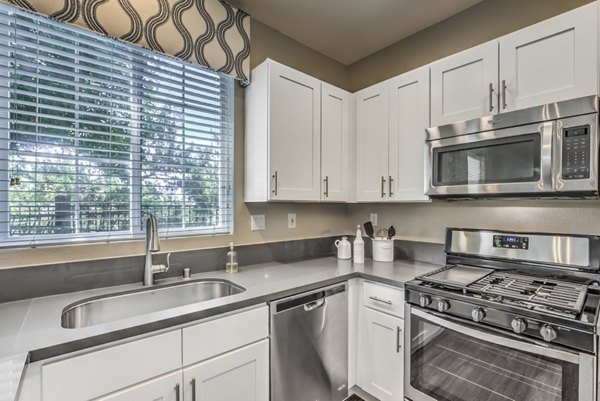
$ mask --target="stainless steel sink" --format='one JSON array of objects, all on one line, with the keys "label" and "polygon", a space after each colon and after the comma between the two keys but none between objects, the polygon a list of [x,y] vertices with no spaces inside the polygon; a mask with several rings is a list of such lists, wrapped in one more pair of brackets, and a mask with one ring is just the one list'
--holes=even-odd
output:
[{"label": "stainless steel sink", "polygon": [[244,288],[225,280],[198,280],[161,286],[157,286],[144,289],[112,294],[84,299],[67,306],[63,311],[61,319],[62,328],[81,328],[149,313],[237,294],[243,292]]}]

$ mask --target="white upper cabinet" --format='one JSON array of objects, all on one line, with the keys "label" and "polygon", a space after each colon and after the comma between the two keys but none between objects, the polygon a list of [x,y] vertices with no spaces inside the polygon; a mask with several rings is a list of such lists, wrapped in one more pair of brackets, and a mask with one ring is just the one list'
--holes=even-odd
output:
[{"label": "white upper cabinet", "polygon": [[387,199],[388,183],[388,153],[389,127],[388,120],[389,114],[388,109],[389,105],[388,86],[387,81],[359,91],[355,94],[356,108],[356,201],[381,201]]},{"label": "white upper cabinet", "polygon": [[431,126],[437,126],[475,118],[493,113],[497,110],[498,60],[498,42],[493,41],[456,54],[431,64]]},{"label": "white upper cabinet", "polygon": [[322,201],[331,201],[336,202],[349,200],[350,186],[350,154],[351,142],[350,129],[350,105],[351,93],[322,82],[321,91],[321,180],[322,184],[321,197]]},{"label": "white upper cabinet", "polygon": [[430,80],[428,67],[424,67],[389,80],[389,175],[388,179],[389,199],[393,201],[427,201],[429,197],[425,196],[425,130],[429,125],[430,105],[429,100]]},{"label": "white upper cabinet", "polygon": [[350,159],[352,119],[351,114],[350,93],[324,83],[317,79],[271,60],[267,60],[252,71],[252,83],[246,91],[245,108],[246,113],[245,202],[288,201],[321,201],[342,202],[350,200]]},{"label": "white upper cabinet", "polygon": [[252,72],[252,83],[246,93],[246,189],[245,200],[251,202],[262,202],[270,200],[293,201],[318,201],[320,197],[320,148],[321,82],[315,78],[267,59]]},{"label": "white upper cabinet", "polygon": [[451,56],[431,64],[431,126],[438,126],[505,112],[591,95],[598,94],[598,3],[594,2],[484,44]]},{"label": "white upper cabinet", "polygon": [[587,5],[508,35],[500,39],[500,95],[501,111],[509,111],[590,95],[597,94],[598,80],[597,68],[598,62],[597,38],[598,4],[594,2]]}]

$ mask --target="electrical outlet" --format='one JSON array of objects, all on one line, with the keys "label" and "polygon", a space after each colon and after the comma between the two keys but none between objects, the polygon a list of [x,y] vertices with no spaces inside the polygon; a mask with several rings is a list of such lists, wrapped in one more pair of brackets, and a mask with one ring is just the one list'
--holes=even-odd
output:
[{"label": "electrical outlet", "polygon": [[251,230],[254,231],[265,230],[266,226],[265,219],[265,215],[251,215]]},{"label": "electrical outlet", "polygon": [[288,216],[288,228],[291,229],[295,229],[296,227],[296,214],[294,213],[289,213]]},{"label": "electrical outlet", "polygon": [[378,218],[378,214],[376,213],[371,213],[370,216],[370,222],[371,222],[373,226],[377,226]]}]

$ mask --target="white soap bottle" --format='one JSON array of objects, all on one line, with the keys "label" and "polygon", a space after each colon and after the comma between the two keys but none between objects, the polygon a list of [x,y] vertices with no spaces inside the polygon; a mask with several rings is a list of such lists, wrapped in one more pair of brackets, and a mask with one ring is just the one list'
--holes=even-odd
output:
[{"label": "white soap bottle", "polygon": [[364,264],[365,253],[364,242],[362,237],[362,233],[360,225],[357,225],[356,237],[353,244],[354,252],[354,256],[353,263]]}]

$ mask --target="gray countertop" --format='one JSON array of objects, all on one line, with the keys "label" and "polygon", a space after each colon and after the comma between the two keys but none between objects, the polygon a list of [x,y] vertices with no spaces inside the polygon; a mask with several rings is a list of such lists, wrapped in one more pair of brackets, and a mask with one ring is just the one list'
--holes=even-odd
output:
[{"label": "gray countertop", "polygon": [[[247,289],[239,294],[142,315],[126,319],[79,329],[65,329],[61,327],[61,313],[66,306],[81,299],[110,293],[142,289],[141,283],[70,293],[0,304],[0,370],[11,372],[0,376],[0,401],[14,401],[20,376],[28,356],[32,362],[133,336],[183,324],[245,307],[262,303],[311,289],[347,280],[354,277],[360,277],[399,287],[416,276],[430,272],[441,266],[410,261],[380,262],[367,261],[364,265],[354,265],[348,260],[338,260],[332,257],[289,263],[268,263],[244,267],[236,274],[228,274],[221,270],[193,275],[192,279],[226,279]],[[181,278],[158,281],[156,285],[177,283]]]}]

